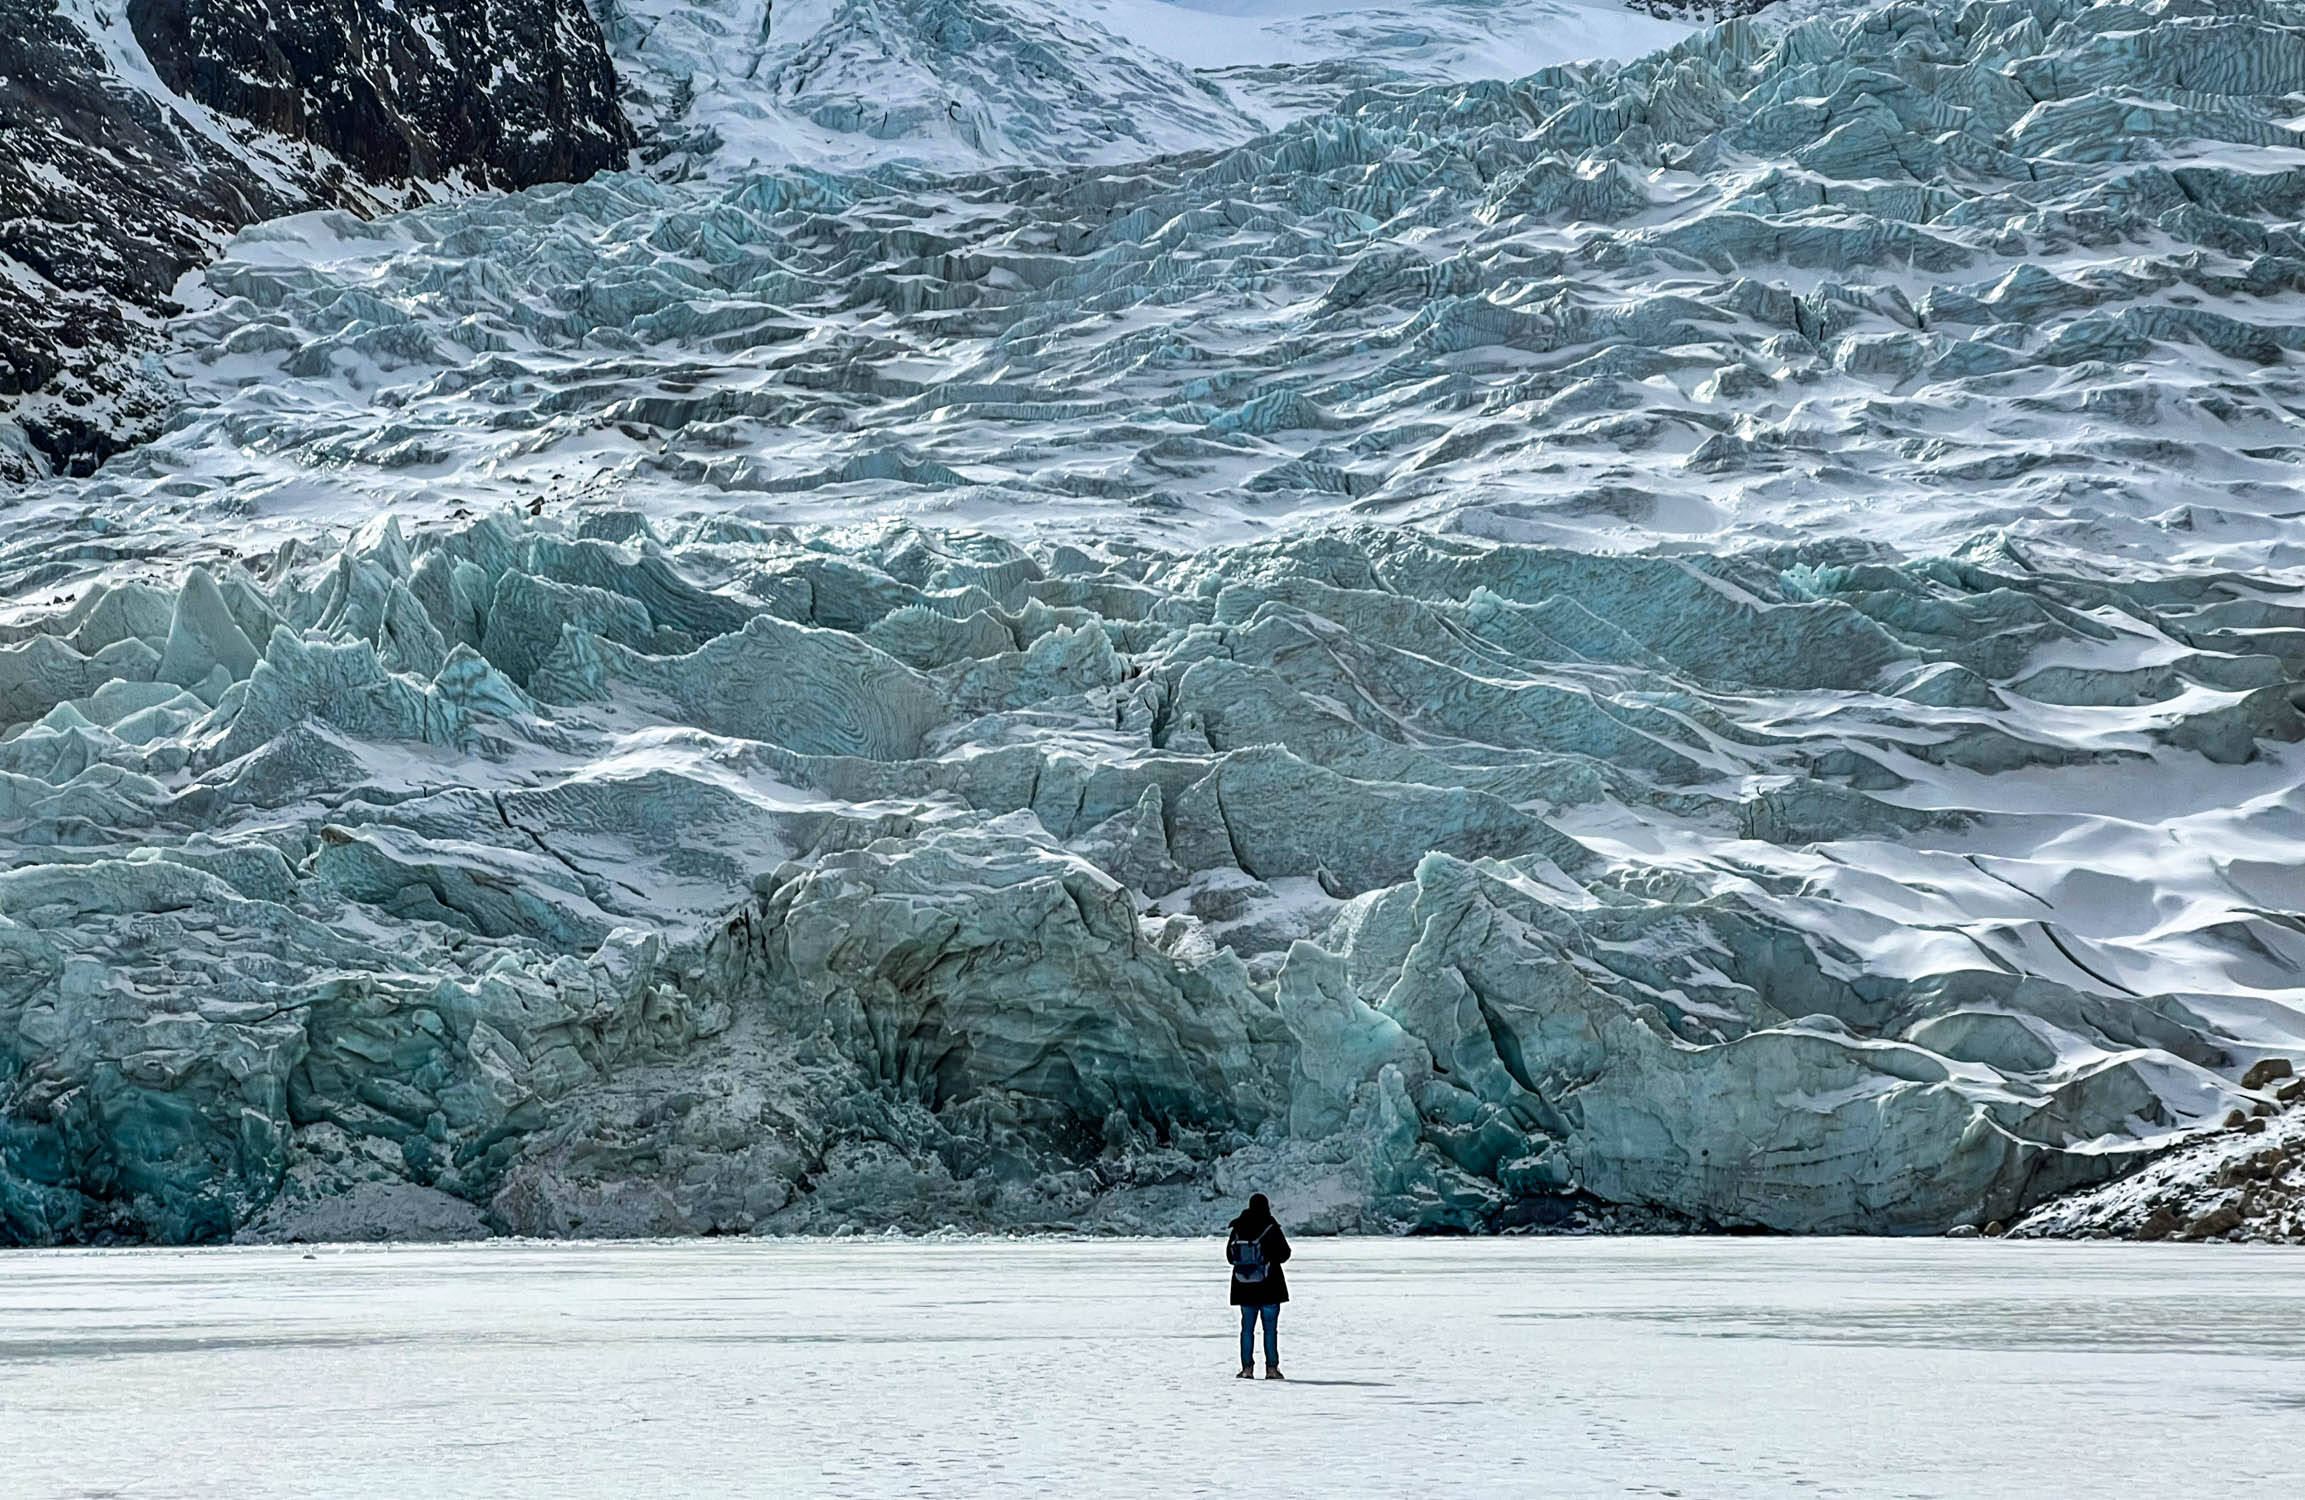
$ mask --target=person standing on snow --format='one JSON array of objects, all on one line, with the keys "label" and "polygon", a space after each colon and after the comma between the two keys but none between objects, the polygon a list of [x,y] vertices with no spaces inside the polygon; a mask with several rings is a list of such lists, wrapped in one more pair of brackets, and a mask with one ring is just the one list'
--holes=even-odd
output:
[{"label": "person standing on snow", "polygon": [[1260,1193],[1252,1195],[1244,1212],[1232,1221],[1225,1251],[1232,1267],[1230,1303],[1241,1311],[1241,1365],[1237,1378],[1253,1378],[1254,1333],[1260,1314],[1263,1321],[1267,1380],[1283,1380],[1278,1353],[1277,1323],[1280,1304],[1290,1300],[1283,1265],[1292,1255],[1287,1239],[1271,1213],[1268,1197]]}]

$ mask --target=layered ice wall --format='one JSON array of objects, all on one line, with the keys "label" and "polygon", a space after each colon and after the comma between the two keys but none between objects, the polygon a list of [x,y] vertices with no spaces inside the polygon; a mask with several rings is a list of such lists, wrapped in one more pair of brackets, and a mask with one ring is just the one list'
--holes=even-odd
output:
[{"label": "layered ice wall", "polygon": [[244,235],[177,330],[190,400],[167,439],[16,507],[0,570],[18,607],[0,650],[8,866],[0,878],[0,1223],[14,1240],[359,1233],[654,1233],[873,1225],[1204,1227],[1214,1195],[1259,1187],[1310,1228],[1496,1228],[1576,1220],[1904,1232],[2010,1215],[2258,1101],[2254,1062],[2300,1050],[2299,711],[2305,600],[2295,568],[2297,196],[2305,8],[2042,4],[1882,8],[1711,30],[1631,66],[1363,96],[1265,137],[1118,167],[618,177],[359,223],[316,215]]},{"label": "layered ice wall", "polygon": [[[729,516],[666,528],[608,509],[567,524],[490,519],[409,539],[386,520],[334,555],[194,571],[174,596],[135,582],[99,588],[5,652],[10,717],[39,720],[1,747],[22,844],[0,885],[13,1056],[5,1205],[18,1238],[228,1233],[289,1186],[292,1204],[423,1186],[526,1232],[638,1232],[895,1222],[1180,1224],[1213,1184],[1269,1180],[1329,1226],[1498,1225],[1583,1195],[1712,1222],[1815,1230],[1932,1228],[2104,1174],[2145,1139],[2237,1101],[2232,994],[2277,987],[2287,930],[2219,879],[2277,884],[2292,778],[2258,743],[2297,737],[2289,691],[2255,652],[2195,645],[2172,698],[2047,706],[2018,690],[2028,658],[2206,636],[2254,599],[2229,580],[2114,586],[1994,559],[1822,567],[1792,551],[1713,560],[1603,557],[1373,529],[1178,555],[1055,550],[899,527],[841,545]],[[2127,804],[2174,773],[2205,803],[2151,862],[2118,863]],[[2172,890],[2196,903],[2189,921],[2139,930],[2132,910]],[[2218,1010],[2166,990],[2196,974],[2226,993]]]}]

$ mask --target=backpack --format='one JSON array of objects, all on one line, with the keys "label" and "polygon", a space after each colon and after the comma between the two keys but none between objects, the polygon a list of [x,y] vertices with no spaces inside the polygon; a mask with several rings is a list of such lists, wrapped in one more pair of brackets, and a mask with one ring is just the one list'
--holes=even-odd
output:
[{"label": "backpack", "polygon": [[1263,1236],[1261,1232],[1255,1239],[1236,1239],[1232,1244],[1230,1257],[1234,1263],[1233,1280],[1248,1285],[1261,1284],[1266,1278],[1269,1268],[1261,1243]]}]

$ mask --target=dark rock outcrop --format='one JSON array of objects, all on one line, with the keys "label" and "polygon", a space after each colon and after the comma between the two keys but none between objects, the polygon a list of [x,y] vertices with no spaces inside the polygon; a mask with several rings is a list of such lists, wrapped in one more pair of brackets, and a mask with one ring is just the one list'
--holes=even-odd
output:
[{"label": "dark rock outcrop", "polygon": [[13,407],[16,435],[0,420],[0,480],[34,473],[40,454],[67,471],[111,450],[116,432],[143,427],[159,414],[158,394],[139,374],[133,352],[149,339],[149,319],[183,270],[205,258],[220,231],[304,205],[300,195],[279,185],[116,72],[92,39],[47,0],[0,0],[0,412]]},{"label": "dark rock outcrop", "polygon": [[315,5],[272,0],[129,0],[127,17],[160,78],[177,93],[269,132],[324,148],[369,182],[436,180],[461,171],[477,186],[509,189],[584,177],[621,162],[630,142],[616,99],[616,81],[597,22],[578,0],[333,0]]},{"label": "dark rock outcrop", "polygon": [[245,224],[321,205],[372,213],[450,185],[508,190],[621,165],[630,144],[603,38],[580,0],[354,0],[291,7],[274,0],[138,0],[100,36],[58,0],[0,0],[0,483],[19,482],[45,471],[80,473],[151,433],[168,405],[164,385],[148,361],[175,282]]}]

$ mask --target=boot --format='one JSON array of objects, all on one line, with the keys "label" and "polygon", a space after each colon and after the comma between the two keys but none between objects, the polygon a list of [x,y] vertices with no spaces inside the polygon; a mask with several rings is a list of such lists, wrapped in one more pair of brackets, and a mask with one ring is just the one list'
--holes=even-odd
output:
[{"label": "boot", "polygon": [[1265,1378],[1269,1380],[1282,1380],[1286,1378],[1275,1364],[1267,1364]]},{"label": "boot", "polygon": [[1254,1379],[1254,1374],[1253,1366],[1247,1365],[1243,1365],[1236,1376],[1237,1379]]}]

